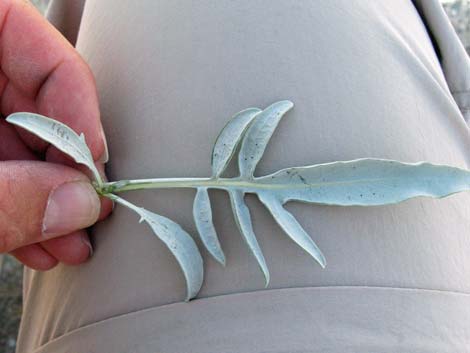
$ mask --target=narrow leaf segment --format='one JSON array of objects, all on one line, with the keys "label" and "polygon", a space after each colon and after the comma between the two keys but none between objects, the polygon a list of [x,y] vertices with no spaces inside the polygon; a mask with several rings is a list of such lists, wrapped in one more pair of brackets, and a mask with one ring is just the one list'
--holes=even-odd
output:
[{"label": "narrow leaf segment", "polygon": [[244,201],[244,196],[242,192],[237,190],[229,192],[231,203],[236,223],[242,235],[248,246],[258,263],[265,277],[265,286],[268,286],[270,279],[270,275],[264,256],[254,233],[249,210]]},{"label": "narrow leaf segment", "polygon": [[92,155],[86,143],[84,133],[79,135],[67,125],[53,119],[37,114],[25,112],[12,113],[6,118],[7,122],[20,127],[32,133],[55,146],[57,148],[75,160],[77,163],[86,165],[92,171],[96,181],[100,187],[103,183],[101,177],[94,163]]},{"label": "narrow leaf segment", "polygon": [[240,175],[244,178],[251,178],[257,165],[260,160],[273,133],[283,115],[293,107],[293,103],[287,100],[274,103],[256,116],[256,118],[247,130],[242,142],[238,159],[239,163]]},{"label": "narrow leaf segment", "polygon": [[196,296],[202,286],[203,280],[203,261],[198,249],[193,239],[180,225],[165,217],[159,215],[137,206],[116,195],[110,194],[107,196],[116,202],[134,211],[141,217],[140,222],[145,221],[151,228],[155,234],[168,248],[177,260],[182,270],[186,280],[187,286],[187,292],[186,301]]},{"label": "narrow leaf segment", "polygon": [[212,212],[207,188],[201,187],[196,189],[197,190],[193,206],[193,215],[198,232],[204,245],[211,255],[220,263],[225,266],[226,259],[221,247],[212,219]]},{"label": "narrow leaf segment", "polygon": [[213,148],[211,161],[212,169],[212,176],[215,178],[219,177],[223,172],[227,166],[235,152],[238,145],[248,125],[252,122],[254,117],[262,111],[257,108],[248,108],[236,114],[224,127],[217,138]]},{"label": "narrow leaf segment", "polygon": [[326,267],[326,260],[322,252],[290,212],[283,208],[280,202],[276,198],[264,193],[259,193],[258,196],[260,200],[267,208],[275,220],[290,238],[308,253],[324,268]]}]

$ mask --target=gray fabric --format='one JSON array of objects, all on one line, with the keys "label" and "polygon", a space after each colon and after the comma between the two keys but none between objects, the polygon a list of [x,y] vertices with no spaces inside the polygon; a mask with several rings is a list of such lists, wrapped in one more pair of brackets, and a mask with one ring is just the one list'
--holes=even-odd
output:
[{"label": "gray fabric", "polygon": [[79,30],[85,0],[61,0],[59,1],[50,1],[46,14],[46,15],[50,23],[52,23],[64,36],[71,43],[75,45]]},{"label": "gray fabric", "polygon": [[189,310],[186,303],[169,304],[121,315],[78,328],[44,345],[32,353],[109,352],[155,353],[159,352],[176,353],[187,352],[198,353],[281,352],[289,353],[332,352],[390,353],[395,352],[467,352],[470,345],[470,296],[466,294],[427,290],[369,287],[337,287],[289,288],[228,295],[194,301]]},{"label": "gray fabric", "polygon": [[[423,1],[420,13],[411,1],[242,1],[146,1],[87,0],[76,46],[93,69],[100,94],[101,109],[111,155],[108,171],[110,179],[149,177],[208,176],[210,172],[210,150],[218,132],[233,113],[250,106],[263,107],[279,99],[291,99],[296,105],[280,124],[256,173],[264,174],[284,167],[366,157],[390,158],[410,162],[423,160],[469,168],[470,131],[449,87],[468,87],[468,61],[442,48],[438,58],[429,33],[442,45],[458,40],[437,10],[437,1]],[[87,264],[77,267],[60,266],[46,273],[26,270],[24,312],[17,352],[326,352],[408,352],[463,351],[470,345],[468,298],[470,291],[470,194],[460,194],[440,200],[421,198],[385,207],[329,207],[292,203],[287,205],[324,252],[329,265],[323,270],[283,234],[260,204],[253,197],[247,197],[256,232],[271,271],[271,285],[264,290],[263,277],[234,224],[226,194],[212,192],[215,225],[227,257],[227,268],[221,267],[204,252],[206,279],[197,300],[181,304],[185,294],[184,278],[172,256],[144,225],[137,224],[137,217],[119,206],[109,219],[93,228],[94,256]],[[126,198],[179,222],[189,233],[196,235],[191,209],[194,193],[186,189],[130,193]]]},{"label": "gray fabric", "polygon": [[467,122],[470,122],[470,59],[452,26],[442,7],[438,1],[415,0],[415,5],[428,27],[430,34],[436,45],[436,50],[450,89],[454,98]]}]

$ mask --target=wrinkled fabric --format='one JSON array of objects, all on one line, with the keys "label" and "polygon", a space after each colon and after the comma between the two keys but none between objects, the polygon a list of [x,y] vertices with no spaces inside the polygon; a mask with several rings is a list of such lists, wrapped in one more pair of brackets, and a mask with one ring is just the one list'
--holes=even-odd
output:
[{"label": "wrinkled fabric", "polygon": [[414,3],[428,29],[431,38],[435,44],[435,49],[447,81],[449,88],[467,123],[470,121],[470,59],[451,24],[442,7],[438,1],[415,0]]},{"label": "wrinkled fabric", "polygon": [[[77,7],[73,28],[79,28],[76,46],[95,74],[110,155],[107,172],[110,180],[156,177],[202,177],[210,175],[210,154],[215,137],[233,113],[254,105],[262,108],[280,99],[291,99],[295,105],[278,126],[255,173],[260,176],[282,168],[366,157],[387,158],[410,162],[426,161],[469,169],[468,91],[470,86],[470,62],[437,1],[381,1],[337,0],[328,2],[264,0],[237,1],[145,0],[139,1],[87,0],[83,12]],[[174,220],[196,238],[204,259],[205,281],[197,299],[185,304],[185,281],[176,261],[163,244],[129,211],[117,205],[111,217],[92,228],[94,255],[86,264],[76,267],[60,265],[48,272],[25,270],[24,307],[17,352],[141,352],[465,352],[470,346],[470,193],[461,193],[443,199],[415,198],[396,205],[369,207],[339,207],[293,203],[286,205],[326,255],[327,267],[323,269],[286,236],[254,196],[246,196],[255,231],[271,272],[271,284],[265,289],[262,274],[235,226],[227,195],[220,191],[210,191],[215,225],[228,262],[225,268],[216,263],[201,246],[192,217],[193,190],[136,191],[124,195],[128,200]],[[73,32],[60,14],[70,16],[73,1],[57,1],[50,7],[51,21],[73,41]],[[226,175],[236,175],[233,165]]]}]

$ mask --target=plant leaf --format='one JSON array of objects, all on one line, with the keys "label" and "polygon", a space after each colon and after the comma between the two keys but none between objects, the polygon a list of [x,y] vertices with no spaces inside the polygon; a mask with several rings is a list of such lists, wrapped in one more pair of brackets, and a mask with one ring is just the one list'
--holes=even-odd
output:
[{"label": "plant leaf", "polygon": [[236,223],[249,248],[256,259],[265,277],[265,286],[268,286],[270,279],[269,271],[261,249],[254,233],[249,210],[244,201],[244,193],[238,190],[230,190],[229,193],[233,212]]},{"label": "plant leaf", "polygon": [[325,269],[326,264],[326,260],[322,252],[311,238],[297,221],[293,215],[285,209],[282,206],[275,198],[263,193],[259,193],[258,197],[260,200],[266,207],[272,215],[275,220],[290,238],[306,251]]},{"label": "plant leaf", "polygon": [[201,288],[203,280],[203,260],[195,243],[191,236],[178,224],[167,218],[143,209],[140,212],[141,217],[149,224],[155,233],[167,246],[180,264],[187,282],[187,294],[186,301],[196,296]]},{"label": "plant leaf", "polygon": [[392,160],[365,158],[354,160],[328,163],[302,167],[286,168],[269,175],[254,179],[258,183],[282,204],[290,200],[294,200],[332,205],[341,205],[345,206],[358,205],[365,206],[391,204],[400,202],[418,196],[428,196],[438,198],[462,191],[470,189],[470,171],[450,166],[430,164],[426,162],[414,163],[405,163]]},{"label": "plant leaf", "polygon": [[145,221],[151,228],[158,238],[162,240],[177,260],[182,270],[186,280],[187,288],[187,296],[185,300],[188,301],[197,295],[203,283],[203,260],[196,244],[193,239],[180,225],[169,219],[135,205],[113,194],[107,194],[105,195],[120,204],[125,206],[133,210],[141,217],[140,222]]},{"label": "plant leaf", "polygon": [[209,253],[220,263],[225,267],[225,256],[221,248],[212,219],[212,213],[208,191],[206,187],[199,187],[197,190],[193,206],[193,215],[197,229],[201,239]]},{"label": "plant leaf", "polygon": [[257,108],[249,108],[244,110],[243,110],[233,116],[224,127],[219,134],[214,145],[212,152],[211,167],[212,165],[212,176],[216,178],[220,176],[226,168],[232,157],[247,127],[256,115],[262,111]]},{"label": "plant leaf", "polygon": [[10,123],[23,128],[55,146],[57,148],[75,160],[77,163],[86,165],[92,171],[97,182],[100,186],[102,182],[101,177],[95,166],[92,155],[86,143],[83,133],[79,135],[67,125],[53,119],[37,114],[24,112],[10,114],[6,119]]},{"label": "plant leaf", "polygon": [[258,114],[248,128],[244,136],[238,158],[240,173],[241,177],[246,178],[252,178],[254,171],[266,148],[268,142],[283,115],[293,107],[293,103],[287,100],[274,103]]}]

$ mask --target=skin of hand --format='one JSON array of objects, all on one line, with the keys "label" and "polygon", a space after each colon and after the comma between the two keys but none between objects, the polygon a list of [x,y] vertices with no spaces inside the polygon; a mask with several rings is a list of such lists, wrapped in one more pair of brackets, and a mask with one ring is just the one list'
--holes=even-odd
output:
[{"label": "skin of hand", "polygon": [[2,117],[0,121],[0,253],[10,253],[27,266],[37,270],[49,270],[60,262],[70,265],[83,263],[91,256],[92,248],[86,228],[103,219],[111,212],[112,202],[98,196],[89,182],[90,173],[55,148],[29,133],[6,123],[4,118],[12,113],[23,111],[38,113],[63,122],[78,132],[83,132],[98,169],[104,173],[104,164],[107,160],[106,142],[100,119],[98,99],[93,75],[87,65],[70,43],[26,0],[0,0],[0,106]]}]

